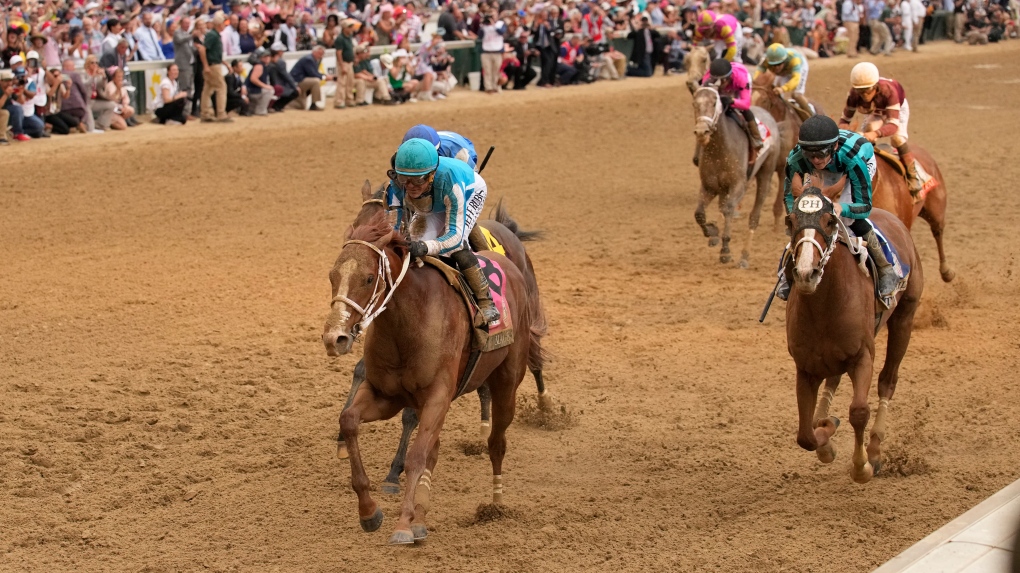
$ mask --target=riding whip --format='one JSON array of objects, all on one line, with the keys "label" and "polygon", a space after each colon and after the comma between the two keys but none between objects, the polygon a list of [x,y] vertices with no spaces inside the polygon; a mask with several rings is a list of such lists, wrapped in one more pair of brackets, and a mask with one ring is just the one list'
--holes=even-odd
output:
[{"label": "riding whip", "polygon": [[767,315],[774,298],[781,279],[777,279],[777,283],[776,284],[769,295],[759,319],[759,323],[763,323]]},{"label": "riding whip", "polygon": [[477,169],[477,173],[481,173],[486,166],[488,161],[495,149],[494,145],[490,147],[483,160]]}]

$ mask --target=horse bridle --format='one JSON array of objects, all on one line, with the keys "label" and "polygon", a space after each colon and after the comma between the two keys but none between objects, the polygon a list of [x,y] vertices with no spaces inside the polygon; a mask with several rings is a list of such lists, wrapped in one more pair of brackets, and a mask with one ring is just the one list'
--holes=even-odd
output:
[{"label": "horse bridle", "polygon": [[717,89],[713,87],[703,86],[694,92],[693,97],[697,97],[698,93],[705,91],[711,92],[715,97],[715,110],[713,116],[697,116],[695,120],[696,124],[702,120],[706,121],[710,131],[714,131],[719,118],[722,113],[722,103]]},{"label": "horse bridle", "polygon": [[[369,247],[379,256],[379,262],[373,294],[364,308],[346,296],[339,294],[332,299],[330,304],[331,308],[336,302],[343,302],[359,312],[362,316],[361,320],[351,329],[351,334],[354,340],[358,339],[360,334],[364,332],[375,318],[385,310],[386,305],[405,276],[409,266],[410,258],[409,253],[404,254],[401,271],[396,280],[393,279],[389,260],[384,251],[372,243],[360,240],[349,240],[344,243],[342,250],[352,245],[361,245]],[[382,201],[377,198],[364,203]],[[389,292],[383,297],[388,287]]]}]

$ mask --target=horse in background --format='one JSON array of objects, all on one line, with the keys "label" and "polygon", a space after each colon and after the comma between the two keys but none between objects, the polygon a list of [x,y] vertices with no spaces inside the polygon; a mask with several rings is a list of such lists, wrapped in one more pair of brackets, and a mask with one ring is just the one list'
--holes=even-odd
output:
[{"label": "horse in background", "polygon": [[[773,87],[775,76],[772,71],[765,71],[752,81],[752,105],[765,109],[775,120],[779,127],[780,139],[781,144],[780,161],[777,171],[779,178],[778,192],[773,205],[774,229],[780,229],[785,215],[785,207],[783,201],[783,190],[785,190],[787,157],[798,142],[800,128],[804,120],[792,109],[792,105],[784,98],[774,92]],[[825,115],[824,111],[818,102],[809,100],[817,115]]]},{"label": "horse in background", "polygon": [[[720,239],[718,226],[706,220],[705,208],[717,196],[724,221],[720,262],[727,263],[731,261],[729,242],[732,222],[737,205],[743,198],[750,176],[756,179],[756,192],[754,205],[748,218],[749,229],[739,266],[748,269],[754,233],[758,226],[761,209],[779,161],[779,146],[774,144],[760,153],[754,171],[748,172],[748,163],[750,142],[746,133],[736,120],[725,113],[718,91],[714,87],[706,86],[695,90],[693,100],[695,119],[694,133],[698,149],[697,163],[700,177],[700,195],[695,217],[705,237],[709,238],[709,246],[717,245]],[[770,132],[777,133],[779,128],[769,114],[760,108],[751,108],[755,115]]]}]

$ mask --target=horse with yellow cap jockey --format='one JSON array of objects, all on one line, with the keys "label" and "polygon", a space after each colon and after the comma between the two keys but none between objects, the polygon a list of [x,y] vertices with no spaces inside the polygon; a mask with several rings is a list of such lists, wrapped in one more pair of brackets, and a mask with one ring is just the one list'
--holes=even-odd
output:
[{"label": "horse with yellow cap jockey", "polygon": [[773,43],[767,49],[765,57],[757,67],[754,73],[754,78],[767,71],[772,72],[775,76],[773,87],[774,91],[779,95],[795,104],[794,108],[804,121],[815,114],[805,95],[808,72],[808,64],[806,58],[795,50],[789,50],[780,43]]}]

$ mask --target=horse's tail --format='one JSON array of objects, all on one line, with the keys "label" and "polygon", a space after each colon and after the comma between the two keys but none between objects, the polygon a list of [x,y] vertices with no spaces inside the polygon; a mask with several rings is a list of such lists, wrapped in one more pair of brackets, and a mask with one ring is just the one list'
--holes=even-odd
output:
[{"label": "horse's tail", "polygon": [[541,343],[542,338],[547,334],[548,325],[543,306],[537,290],[534,290],[529,301],[529,309],[531,321],[531,325],[530,329],[531,339],[528,357],[528,367],[533,372],[542,371],[545,362],[549,357],[548,351],[544,349]]},{"label": "horse's tail", "polygon": [[503,205],[502,197],[497,203],[493,219],[503,225],[517,236],[519,240],[523,242],[539,240],[543,238],[543,231],[527,231],[520,229],[518,224],[509,214],[507,210]]}]

